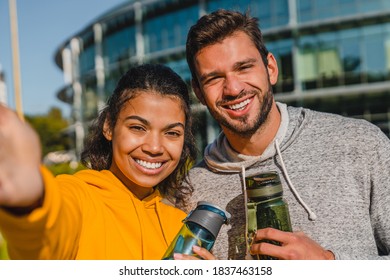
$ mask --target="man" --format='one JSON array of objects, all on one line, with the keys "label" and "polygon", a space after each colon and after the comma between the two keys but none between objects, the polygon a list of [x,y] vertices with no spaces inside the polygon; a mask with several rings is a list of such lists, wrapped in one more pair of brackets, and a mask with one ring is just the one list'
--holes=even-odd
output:
[{"label": "man", "polygon": [[[190,29],[187,40],[187,59],[192,75],[192,84],[195,94],[221,126],[222,134],[204,150],[204,160],[192,169],[189,176],[194,191],[192,201],[204,200],[217,204],[232,214],[230,225],[222,228],[212,252],[218,259],[245,259],[257,254],[266,255],[281,259],[389,259],[390,240],[390,143],[388,138],[375,126],[363,120],[352,119],[302,108],[295,108],[274,101],[271,87],[277,82],[278,72],[277,62],[272,54],[267,51],[256,19],[240,13],[220,10],[203,17]],[[277,170],[282,182],[284,198],[288,201],[293,232],[285,232],[270,228],[257,230],[253,245],[247,243],[246,220],[246,207],[244,177]],[[266,243],[261,240],[279,241],[281,246]]]}]

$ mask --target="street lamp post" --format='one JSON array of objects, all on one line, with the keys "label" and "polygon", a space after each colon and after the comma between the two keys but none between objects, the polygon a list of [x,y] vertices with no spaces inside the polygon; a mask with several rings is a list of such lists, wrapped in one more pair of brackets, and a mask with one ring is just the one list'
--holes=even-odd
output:
[{"label": "street lamp post", "polygon": [[10,23],[11,33],[12,58],[13,69],[13,73],[14,91],[15,97],[16,111],[20,118],[24,120],[23,111],[21,93],[21,83],[20,72],[19,51],[18,32],[17,15],[16,0],[9,0]]}]

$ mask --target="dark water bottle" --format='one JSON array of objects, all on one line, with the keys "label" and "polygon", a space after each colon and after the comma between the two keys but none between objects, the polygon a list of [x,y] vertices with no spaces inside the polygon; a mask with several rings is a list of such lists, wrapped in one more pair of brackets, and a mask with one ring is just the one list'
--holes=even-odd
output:
[{"label": "dark water bottle", "polygon": [[[248,234],[249,242],[251,243],[256,230],[269,227],[284,231],[292,232],[292,228],[290,218],[287,202],[283,198],[283,191],[280,179],[277,172],[268,172],[245,178],[248,200],[247,204],[248,218]],[[267,260],[276,259],[272,257],[263,255],[255,255],[254,259],[263,259]],[[276,245],[280,245],[277,241],[265,241]]]},{"label": "dark water bottle", "polygon": [[202,247],[208,250],[211,250],[222,225],[228,223],[231,215],[217,206],[207,202],[202,201],[197,203],[197,207],[184,219],[182,227],[170,245],[162,258],[164,260],[173,260],[173,253],[181,253],[194,256],[198,256],[192,251],[192,247],[195,245]]}]

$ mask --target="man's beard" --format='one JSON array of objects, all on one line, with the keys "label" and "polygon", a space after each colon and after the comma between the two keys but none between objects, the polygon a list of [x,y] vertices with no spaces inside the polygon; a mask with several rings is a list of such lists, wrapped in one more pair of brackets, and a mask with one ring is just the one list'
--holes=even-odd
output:
[{"label": "man's beard", "polygon": [[[264,124],[268,117],[270,111],[272,107],[273,98],[272,88],[270,84],[268,88],[263,97],[261,99],[261,92],[257,90],[255,96],[259,97],[259,103],[261,104],[261,108],[255,117],[254,121],[249,124],[248,115],[235,119],[235,122],[239,123],[234,123],[229,119],[219,114],[215,111],[209,110],[211,114],[218,123],[225,128],[233,133],[245,138],[249,137],[256,133],[260,127]],[[253,95],[253,92],[244,92],[243,95],[238,96],[236,99],[241,98],[246,95]],[[219,102],[223,103],[224,101]]]}]

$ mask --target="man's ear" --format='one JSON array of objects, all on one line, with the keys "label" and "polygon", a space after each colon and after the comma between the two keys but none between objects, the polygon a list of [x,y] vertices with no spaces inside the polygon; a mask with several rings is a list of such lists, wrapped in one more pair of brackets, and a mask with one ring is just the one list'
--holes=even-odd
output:
[{"label": "man's ear", "polygon": [[206,105],[204,97],[202,91],[200,89],[198,82],[193,79],[192,78],[191,83],[192,87],[195,94],[199,101],[204,105]]},{"label": "man's ear", "polygon": [[109,125],[108,119],[106,117],[103,127],[103,134],[105,138],[109,141],[113,140],[112,139],[112,132]]},{"label": "man's ear", "polygon": [[278,67],[277,62],[275,58],[272,53],[269,53],[267,57],[268,62],[267,69],[270,81],[271,84],[274,85],[277,83],[278,75]]}]

